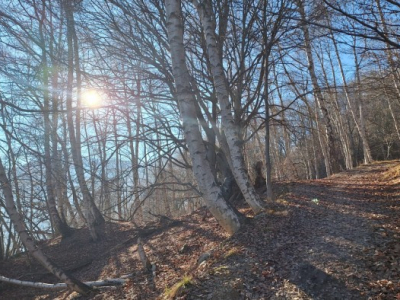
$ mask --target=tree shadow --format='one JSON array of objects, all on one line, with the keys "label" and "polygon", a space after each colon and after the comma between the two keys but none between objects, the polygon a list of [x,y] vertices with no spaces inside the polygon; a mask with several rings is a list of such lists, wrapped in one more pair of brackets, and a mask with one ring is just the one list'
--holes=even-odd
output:
[{"label": "tree shadow", "polygon": [[357,291],[349,289],[344,282],[341,281],[311,264],[303,261],[298,264],[293,270],[289,280],[309,296],[315,299],[327,300],[334,299],[340,300],[345,299],[359,299],[360,295]]}]

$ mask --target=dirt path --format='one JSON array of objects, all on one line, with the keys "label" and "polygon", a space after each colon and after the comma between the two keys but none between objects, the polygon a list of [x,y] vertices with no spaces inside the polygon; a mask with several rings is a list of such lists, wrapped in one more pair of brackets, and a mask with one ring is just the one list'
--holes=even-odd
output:
[{"label": "dirt path", "polygon": [[292,259],[293,265],[289,279],[309,296],[318,299],[366,299],[371,296],[388,300],[392,295],[396,285],[397,292],[400,287],[394,280],[398,280],[399,264],[398,253],[396,258],[385,257],[390,245],[398,238],[399,228],[393,226],[397,218],[394,206],[399,207],[399,194],[395,195],[390,193],[390,186],[380,180],[390,165],[386,164],[377,164],[359,168],[330,178],[309,183],[298,183],[293,188],[293,194],[288,200],[301,209],[294,211],[292,218],[295,224],[289,224],[289,231],[301,238],[301,242],[295,249],[289,247],[283,251],[283,255],[291,256],[290,250],[295,251]]},{"label": "dirt path", "polygon": [[226,270],[221,274],[205,275],[205,281],[196,288],[189,298],[226,299],[223,295],[235,292],[227,286],[232,286],[241,291],[229,299],[400,299],[400,224],[399,220],[400,198],[400,184],[392,184],[383,178],[389,169],[399,165],[398,161],[365,166],[322,180],[292,183],[282,188],[290,191],[281,196],[280,205],[268,215],[256,217],[240,236],[234,238],[224,252],[235,247],[239,250],[235,260],[215,261],[211,268]]}]

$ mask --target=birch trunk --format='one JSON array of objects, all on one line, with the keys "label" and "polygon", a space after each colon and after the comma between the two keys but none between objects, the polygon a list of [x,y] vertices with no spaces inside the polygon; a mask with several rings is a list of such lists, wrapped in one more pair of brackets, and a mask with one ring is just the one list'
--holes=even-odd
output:
[{"label": "birch trunk", "polygon": [[309,126],[312,134],[312,140],[313,154],[315,173],[315,178],[317,179],[321,178],[321,176],[319,172],[317,154],[316,144],[315,140],[315,136],[316,134],[320,145],[320,146],[322,154],[324,150],[324,141],[321,136],[320,129],[319,131],[320,125],[319,127],[318,115],[316,111],[315,116],[315,128],[313,124],[314,123],[312,117],[314,113],[312,108],[305,97],[300,95],[302,95],[286,67],[283,64],[284,71],[289,80],[290,84],[292,85],[297,96],[301,98],[305,105],[306,105],[309,117],[309,122],[310,122]]},{"label": "birch trunk", "polygon": [[[353,47],[354,61],[356,73],[356,84],[358,92],[358,104],[359,116],[357,119],[355,108],[354,111],[354,116],[353,118],[359,131],[363,146],[364,164],[372,163],[372,157],[370,147],[367,138],[365,127],[363,111],[362,102],[361,84],[360,69],[358,58],[356,50],[356,40],[355,38]],[[358,120],[358,126],[356,120]],[[350,110],[353,111],[353,109]]]},{"label": "birch trunk", "polygon": [[[321,91],[316,74],[313,56],[312,53],[311,40],[308,28],[307,20],[305,11],[304,6],[304,2],[300,0],[296,2],[298,6],[302,24],[302,29],[304,37],[304,44],[308,62],[308,70],[310,75],[313,88],[314,96],[316,102],[319,110],[321,111],[323,116],[322,121],[322,125],[324,133],[324,137],[320,135],[321,148],[324,158],[327,177],[332,174],[333,161],[335,156],[334,149],[334,132],[332,124],[330,115],[326,106],[325,100]],[[319,114],[316,112],[316,118],[319,119]]]},{"label": "birch trunk", "polygon": [[[322,69],[323,74],[327,88],[328,94],[334,109],[334,115],[336,118],[336,126],[339,136],[341,142],[340,147],[342,148],[342,152],[345,159],[345,168],[348,170],[353,168],[353,161],[350,147],[350,143],[348,133],[345,129],[343,118],[341,113],[339,104],[338,100],[338,96],[336,78],[336,74],[332,59],[329,51],[328,53],[329,61],[333,76],[333,83],[334,89],[332,92],[329,82],[328,75],[327,75],[323,57],[320,55],[318,55]],[[345,79],[340,59],[339,64],[341,71],[342,78]],[[332,40],[334,44],[336,43],[332,35]]]},{"label": "birch trunk", "polygon": [[67,286],[73,290],[85,295],[91,290],[90,287],[84,284],[73,277],[67,274],[48,259],[41,250],[37,248],[33,240],[29,235],[24,223],[22,217],[18,212],[15,206],[11,186],[0,158],[0,178],[1,188],[3,192],[6,210],[12,221],[14,225],[15,230],[19,235],[23,244],[32,256],[36,259],[50,272],[67,284]]},{"label": "birch trunk", "polygon": [[[360,106],[360,115],[361,116],[357,117],[356,110],[350,98],[349,94],[349,90],[345,76],[343,67],[336,41],[334,37],[332,30],[331,32],[331,36],[333,43],[338,62],[343,84],[344,88],[345,96],[350,112],[357,129],[362,141],[364,154],[364,163],[368,163],[372,161],[370,148],[363,123],[362,109]],[[358,62],[356,57],[356,53],[354,53],[356,66],[357,84],[359,87]],[[362,99],[359,99],[360,104]],[[362,95],[359,93],[360,97]]]},{"label": "birch trunk", "polygon": [[225,201],[213,175],[206,156],[207,152],[203,141],[196,115],[195,101],[195,97],[188,79],[190,78],[186,63],[185,53],[183,41],[183,29],[181,9],[179,0],[166,0],[167,24],[168,37],[172,61],[172,67],[175,83],[184,133],[186,138],[193,166],[193,171],[197,180],[200,190],[203,194],[204,200],[209,209],[220,225],[231,234],[237,231],[240,227],[240,222],[238,217]]},{"label": "birch trunk", "polygon": [[219,54],[215,32],[215,22],[212,16],[211,10],[212,10],[210,1],[201,1],[193,0],[199,15],[202,25],[206,42],[206,46],[215,88],[221,111],[221,122],[226,138],[229,149],[231,160],[231,169],[237,183],[246,201],[255,213],[259,213],[264,209],[264,205],[255,190],[246,171],[242,150],[239,144],[239,137],[231,110],[231,105],[229,101],[229,95],[226,78],[223,68],[221,56]]}]

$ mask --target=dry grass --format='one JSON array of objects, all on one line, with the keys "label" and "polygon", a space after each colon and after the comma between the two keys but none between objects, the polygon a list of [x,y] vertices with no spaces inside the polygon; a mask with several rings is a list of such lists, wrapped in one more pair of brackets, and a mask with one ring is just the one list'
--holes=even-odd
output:
[{"label": "dry grass", "polygon": [[240,255],[242,251],[241,250],[241,249],[237,247],[234,247],[230,249],[224,256],[225,259],[227,259],[234,256]]},{"label": "dry grass", "polygon": [[400,163],[397,164],[389,168],[383,175],[382,180],[384,181],[388,181],[392,184],[396,184],[400,183]]},{"label": "dry grass", "polygon": [[192,284],[193,284],[192,277],[193,276],[189,276],[185,275],[182,279],[171,287],[172,288],[167,288],[165,292],[164,293],[164,298],[162,299],[173,299],[181,293],[184,289]]}]

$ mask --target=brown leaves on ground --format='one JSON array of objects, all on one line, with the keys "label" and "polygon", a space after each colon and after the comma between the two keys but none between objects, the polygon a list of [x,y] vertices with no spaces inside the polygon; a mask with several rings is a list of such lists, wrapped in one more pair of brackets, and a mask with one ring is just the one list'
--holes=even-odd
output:
[{"label": "brown leaves on ground", "polygon": [[[320,180],[279,183],[275,185],[278,200],[267,209],[265,213],[254,217],[248,210],[241,210],[250,217],[239,233],[229,239],[204,208],[172,224],[150,224],[143,239],[145,252],[156,267],[154,275],[142,272],[136,248],[137,232],[130,223],[107,223],[105,236],[99,243],[91,243],[86,229],[80,229],[71,237],[65,240],[56,239],[40,245],[52,260],[81,280],[94,280],[133,274],[124,286],[102,289],[93,294],[90,299],[209,299],[400,299],[400,226],[399,213],[400,207],[399,162],[391,161],[364,166]],[[2,275],[25,280],[56,282],[54,277],[23,255],[0,265]],[[1,284],[0,299],[66,299],[79,298],[74,294],[66,291],[50,293],[46,291]],[[203,253],[205,258],[203,262],[197,261]]]}]

